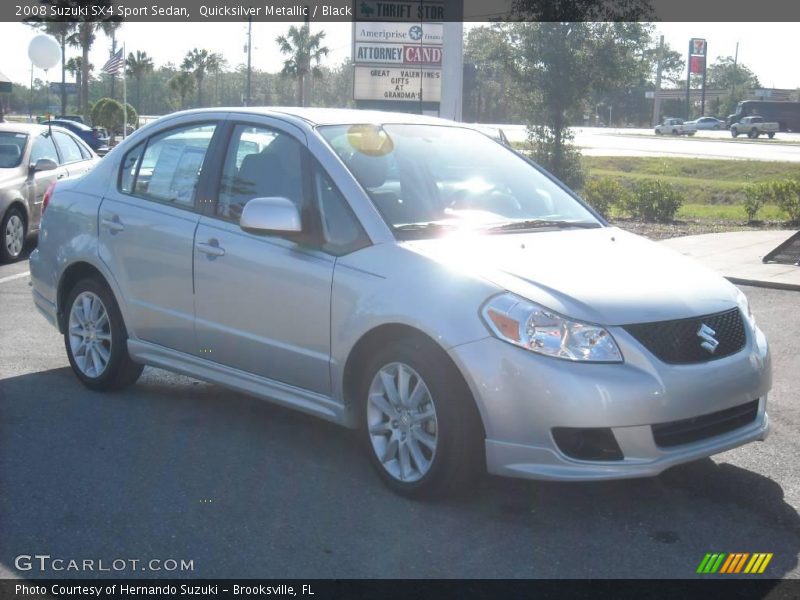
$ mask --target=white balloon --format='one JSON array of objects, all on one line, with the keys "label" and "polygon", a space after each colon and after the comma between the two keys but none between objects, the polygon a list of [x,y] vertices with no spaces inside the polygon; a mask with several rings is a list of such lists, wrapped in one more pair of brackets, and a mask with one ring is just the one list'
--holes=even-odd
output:
[{"label": "white balloon", "polygon": [[61,49],[57,41],[51,36],[44,34],[38,34],[31,40],[28,50],[28,54],[30,59],[36,67],[44,70],[48,70],[56,65],[61,59]]}]

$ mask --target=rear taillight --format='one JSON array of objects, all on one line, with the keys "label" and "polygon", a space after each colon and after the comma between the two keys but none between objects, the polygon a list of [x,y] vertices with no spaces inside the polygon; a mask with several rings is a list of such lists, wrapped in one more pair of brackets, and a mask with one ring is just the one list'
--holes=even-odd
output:
[{"label": "rear taillight", "polygon": [[49,185],[46,190],[43,198],[42,207],[42,215],[43,215],[48,205],[55,188],[57,181],[52,181]]}]

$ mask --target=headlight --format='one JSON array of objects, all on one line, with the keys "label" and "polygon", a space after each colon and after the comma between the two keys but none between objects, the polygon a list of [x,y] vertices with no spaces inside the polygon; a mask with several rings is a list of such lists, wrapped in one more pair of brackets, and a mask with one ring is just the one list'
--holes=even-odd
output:
[{"label": "headlight", "polygon": [[490,299],[483,308],[482,315],[490,331],[498,338],[531,351],[553,357],[575,361],[596,362],[622,362],[622,355],[611,334],[604,328],[590,324],[571,320],[535,303],[523,299],[509,293],[505,293]]}]

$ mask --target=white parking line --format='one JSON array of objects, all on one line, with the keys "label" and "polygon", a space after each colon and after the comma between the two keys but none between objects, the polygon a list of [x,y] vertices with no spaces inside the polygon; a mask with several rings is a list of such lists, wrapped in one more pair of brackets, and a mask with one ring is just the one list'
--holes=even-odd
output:
[{"label": "white parking line", "polygon": [[30,275],[30,271],[25,271],[25,272],[5,277],[1,278],[0,279],[0,284],[25,277]]}]

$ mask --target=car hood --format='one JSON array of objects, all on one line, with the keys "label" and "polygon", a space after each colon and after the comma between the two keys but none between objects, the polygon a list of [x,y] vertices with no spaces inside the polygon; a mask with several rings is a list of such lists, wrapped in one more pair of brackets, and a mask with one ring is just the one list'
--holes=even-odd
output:
[{"label": "car hood", "polygon": [[401,242],[402,246],[442,265],[489,281],[499,287],[573,318],[606,325],[616,325],[674,319],[714,313],[737,306],[737,289],[718,274],[662,245],[612,227],[585,230],[578,229],[490,235],[453,235],[441,238]]}]

